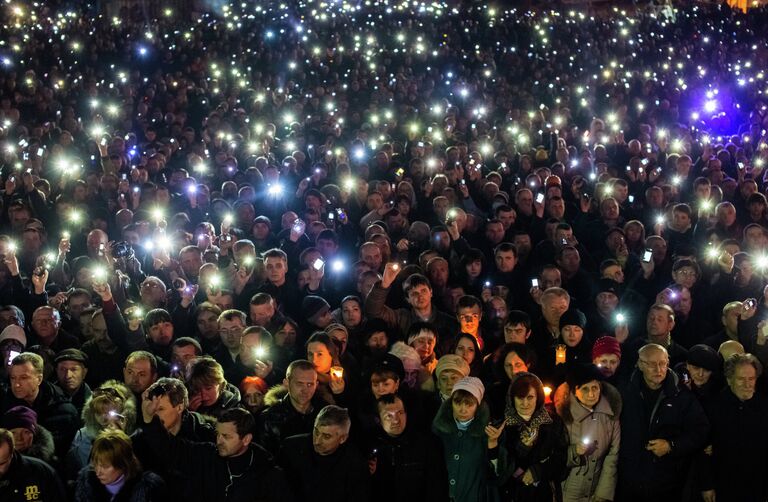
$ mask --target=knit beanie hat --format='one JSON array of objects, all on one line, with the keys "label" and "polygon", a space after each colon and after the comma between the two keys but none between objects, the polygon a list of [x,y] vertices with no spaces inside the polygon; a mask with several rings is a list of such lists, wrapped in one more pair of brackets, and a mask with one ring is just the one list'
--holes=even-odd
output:
[{"label": "knit beanie hat", "polygon": [[619,342],[613,336],[604,336],[597,339],[594,343],[592,350],[592,360],[596,359],[606,354],[613,354],[620,358],[621,358],[621,347]]},{"label": "knit beanie hat", "polygon": [[29,430],[33,433],[36,431],[37,423],[37,413],[33,410],[24,406],[16,406],[9,409],[0,419],[0,427],[10,430],[17,428],[21,428]]},{"label": "knit beanie hat", "polygon": [[481,403],[484,395],[485,389],[482,382],[479,378],[468,376],[470,377],[465,377],[457,381],[453,386],[452,393],[453,394],[459,390],[463,390],[468,392],[476,398],[478,403]]},{"label": "knit beanie hat", "polygon": [[439,380],[441,372],[448,370],[456,371],[464,377],[468,376],[470,372],[470,368],[467,362],[460,356],[453,354],[446,354],[438,360],[435,370],[435,375]]},{"label": "knit beanie hat", "polygon": [[330,310],[330,306],[326,300],[321,297],[314,295],[308,295],[303,299],[301,308],[303,313],[310,323],[314,324],[320,317]]},{"label": "knit beanie hat", "polygon": [[576,309],[570,309],[561,316],[559,325],[561,329],[565,326],[571,325],[572,326],[580,326],[583,330],[586,325],[586,317],[580,310]]}]

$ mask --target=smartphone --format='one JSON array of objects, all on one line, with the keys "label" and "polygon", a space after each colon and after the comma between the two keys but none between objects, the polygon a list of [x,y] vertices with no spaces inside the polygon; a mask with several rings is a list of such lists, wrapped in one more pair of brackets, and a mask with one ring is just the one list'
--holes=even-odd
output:
[{"label": "smartphone", "polygon": [[21,354],[19,352],[11,350],[8,355],[7,365],[10,365],[14,358]]},{"label": "smartphone", "polygon": [[328,215],[328,219],[332,221],[334,220],[335,216],[333,212],[330,212]]},{"label": "smartphone", "polygon": [[461,178],[460,183],[462,186],[466,186],[466,182],[463,178],[462,180]]},{"label": "smartphone", "polygon": [[587,192],[583,192],[582,194],[582,198],[585,199],[589,199],[590,197],[590,196]]},{"label": "smartphone", "polygon": [[122,173],[121,178],[123,180],[127,180],[127,175],[126,173]]},{"label": "smartphone", "polygon": [[634,197],[633,195],[629,195],[628,198],[629,204],[634,203]]},{"label": "smartphone", "polygon": [[338,208],[337,207],[336,212],[338,215],[339,220],[343,221],[344,220],[346,219],[346,211],[345,213],[344,209]]},{"label": "smartphone", "polygon": [[561,239],[561,245],[565,246],[568,245],[568,240],[566,238],[562,238],[564,239]]},{"label": "smartphone", "polygon": [[532,280],[531,278],[531,284],[532,288],[538,288],[539,286],[539,281],[537,278],[533,278]]},{"label": "smartphone", "polygon": [[641,160],[641,163],[643,166],[647,166],[649,164],[649,160],[645,158]]},{"label": "smartphone", "polygon": [[645,263],[650,263],[651,259],[652,259],[653,251],[650,249],[645,249],[644,253],[643,254],[642,261]]},{"label": "smartphone", "polygon": [[312,266],[314,269],[318,271],[322,269],[325,263],[322,259],[318,258],[313,262]]},{"label": "smartphone", "polygon": [[396,173],[395,173],[397,177],[401,177],[403,176],[405,171],[404,170],[403,168],[400,168],[396,170]]},{"label": "smartphone", "polygon": [[107,140],[106,138],[102,138],[100,144],[102,146],[106,146],[107,144]]},{"label": "smartphone", "polygon": [[748,300],[744,302],[744,306],[749,310],[751,310],[755,308],[757,303],[755,299],[748,299]]},{"label": "smartphone", "polygon": [[543,193],[539,193],[536,197],[536,202],[537,204],[541,204],[544,200],[545,197]]},{"label": "smartphone", "polygon": [[37,152],[37,156],[40,157],[42,157],[44,153],[44,149],[42,148],[38,148]]}]

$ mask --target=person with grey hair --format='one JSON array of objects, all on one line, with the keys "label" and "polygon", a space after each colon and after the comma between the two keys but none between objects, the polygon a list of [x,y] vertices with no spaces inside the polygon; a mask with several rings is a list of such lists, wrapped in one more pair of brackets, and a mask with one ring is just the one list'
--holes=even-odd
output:
[{"label": "person with grey hair", "polygon": [[621,439],[618,464],[619,479],[617,499],[629,502],[655,500],[665,501],[682,500],[684,486],[693,460],[705,447],[709,431],[709,421],[693,393],[679,383],[677,375],[669,369],[669,354],[663,346],[649,342],[639,350],[637,366],[628,383],[621,390],[623,405],[621,415]]},{"label": "person with grey hair", "polygon": [[323,408],[316,417],[312,434],[301,434],[288,438],[283,442],[278,458],[289,479],[296,482],[291,483],[297,500],[306,500],[344,502],[367,502],[370,498],[369,488],[370,476],[366,461],[355,448],[347,444],[351,422],[348,410],[334,405],[330,405]]},{"label": "person with grey hair", "polygon": [[753,354],[734,354],[725,361],[725,372],[727,387],[709,402],[706,411],[711,424],[710,444],[702,458],[702,469],[698,477],[701,482],[699,489],[705,502],[737,500],[742,501],[752,501],[765,500],[768,493],[768,480],[764,475],[768,468],[768,431],[765,426],[768,421],[768,400],[762,395],[755,392],[756,382],[762,373],[762,364]]}]

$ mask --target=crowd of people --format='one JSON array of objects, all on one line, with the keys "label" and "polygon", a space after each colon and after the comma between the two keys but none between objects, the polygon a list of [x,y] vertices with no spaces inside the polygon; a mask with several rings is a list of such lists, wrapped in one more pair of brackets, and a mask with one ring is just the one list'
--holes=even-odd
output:
[{"label": "crowd of people", "polygon": [[763,69],[768,61],[768,8],[755,8],[745,14],[720,5],[683,5],[589,13],[578,9],[524,10],[481,2],[304,2],[215,3],[207,13],[154,6],[158,18],[127,8],[112,17],[96,5],[60,1],[3,4],[0,14],[0,358],[0,501],[148,501],[166,499],[243,502],[309,500],[336,502],[768,501],[768,384],[762,370],[768,359],[768,89]]}]

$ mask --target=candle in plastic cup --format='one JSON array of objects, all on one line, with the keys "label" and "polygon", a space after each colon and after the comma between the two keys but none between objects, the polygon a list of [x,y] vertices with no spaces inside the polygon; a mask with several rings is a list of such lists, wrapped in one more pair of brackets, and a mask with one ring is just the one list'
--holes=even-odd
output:
[{"label": "candle in plastic cup", "polygon": [[332,377],[337,378],[342,378],[344,370],[343,367],[339,366],[332,366],[330,370],[330,373]]},{"label": "candle in plastic cup", "polygon": [[566,361],[566,346],[563,344],[558,344],[556,347],[556,365],[559,364],[564,364]]}]

